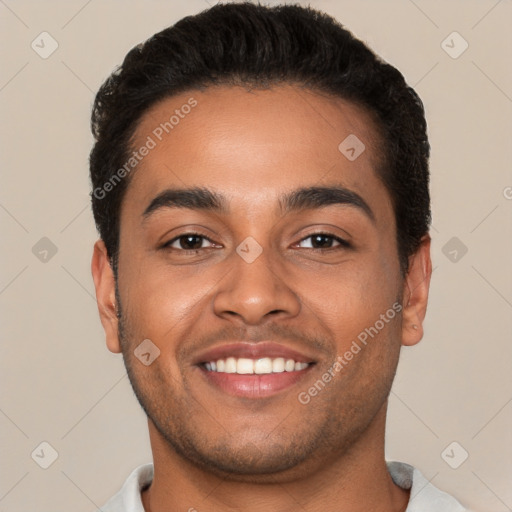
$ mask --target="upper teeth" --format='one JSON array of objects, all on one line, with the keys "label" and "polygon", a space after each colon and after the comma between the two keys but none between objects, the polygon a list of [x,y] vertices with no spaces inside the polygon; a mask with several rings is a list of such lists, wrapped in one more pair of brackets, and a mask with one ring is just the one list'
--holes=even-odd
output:
[{"label": "upper teeth", "polygon": [[292,359],[285,359],[281,357],[272,359],[268,357],[255,360],[247,358],[239,358],[229,357],[226,359],[221,359],[205,363],[205,366],[208,371],[212,371],[226,373],[249,374],[263,374],[299,371],[308,367],[310,363],[297,362]]}]

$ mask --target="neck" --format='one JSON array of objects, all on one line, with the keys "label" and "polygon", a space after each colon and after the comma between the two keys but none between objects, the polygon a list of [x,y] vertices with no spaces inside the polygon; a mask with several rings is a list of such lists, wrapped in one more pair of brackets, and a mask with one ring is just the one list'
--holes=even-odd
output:
[{"label": "neck", "polygon": [[153,483],[142,495],[145,512],[158,512],[222,510],[243,510],[247,512],[265,512],[272,510],[290,512],[302,509],[314,512],[362,512],[370,509],[376,512],[403,512],[407,507],[409,493],[394,484],[388,472],[384,457],[384,438],[386,407],[384,406],[369,427],[348,450],[341,454],[337,453],[316,462],[314,466],[285,474],[267,476],[265,480],[255,476],[253,481],[235,481],[228,476],[222,477],[205,471],[185,460],[170,447],[150,421],[149,428],[155,469]]}]

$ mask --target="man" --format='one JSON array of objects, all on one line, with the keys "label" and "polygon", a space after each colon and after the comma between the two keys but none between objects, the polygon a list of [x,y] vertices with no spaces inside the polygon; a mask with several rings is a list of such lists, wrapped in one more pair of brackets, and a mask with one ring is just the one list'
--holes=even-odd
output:
[{"label": "man", "polygon": [[382,61],[331,18],[314,10],[293,6],[263,7],[250,4],[227,4],[184,19],[133,49],[97,94],[91,121],[96,142],[90,157],[93,210],[101,238],[95,245],[92,266],[99,310],[109,350],[122,353],[135,394],[147,415],[154,462],[134,470],[121,491],[101,509],[105,512],[240,511],[464,511],[455,499],[435,488],[412,466],[383,459],[387,401],[402,345],[413,345],[421,340],[431,271],[429,234],[428,143],[422,103],[397,70]]}]

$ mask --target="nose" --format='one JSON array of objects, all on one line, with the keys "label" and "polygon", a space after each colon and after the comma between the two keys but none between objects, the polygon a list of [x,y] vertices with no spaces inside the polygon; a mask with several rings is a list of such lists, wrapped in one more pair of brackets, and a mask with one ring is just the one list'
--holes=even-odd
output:
[{"label": "nose", "polygon": [[284,265],[273,263],[268,251],[264,250],[257,259],[249,263],[237,254],[233,254],[234,266],[226,277],[220,282],[221,287],[215,295],[213,307],[215,314],[223,318],[251,325],[261,324],[271,319],[286,318],[292,318],[300,312],[301,307],[299,298],[290,287],[291,285],[285,274]]}]

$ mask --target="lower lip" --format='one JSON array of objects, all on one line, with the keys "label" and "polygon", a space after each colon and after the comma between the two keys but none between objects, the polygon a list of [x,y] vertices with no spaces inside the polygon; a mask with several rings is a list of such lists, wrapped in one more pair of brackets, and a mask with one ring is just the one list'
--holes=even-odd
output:
[{"label": "lower lip", "polygon": [[246,398],[265,398],[287,389],[295,385],[307,375],[313,366],[312,364],[303,370],[297,371],[256,375],[256,374],[245,375],[241,374],[209,371],[200,367],[202,373],[208,381],[230,395]]}]

